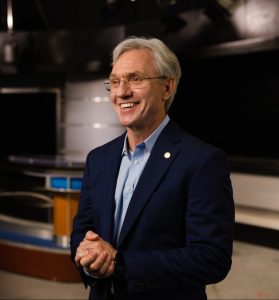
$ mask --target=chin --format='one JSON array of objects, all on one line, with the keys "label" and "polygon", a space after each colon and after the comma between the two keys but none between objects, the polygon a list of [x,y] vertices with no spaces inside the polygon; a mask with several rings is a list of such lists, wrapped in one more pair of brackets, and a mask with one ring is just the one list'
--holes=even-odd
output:
[{"label": "chin", "polygon": [[124,127],[131,127],[132,125],[132,123],[130,122],[120,122],[120,126],[121,125]]},{"label": "chin", "polygon": [[132,125],[135,121],[135,120],[127,116],[119,115],[119,121],[121,125],[126,127]]}]

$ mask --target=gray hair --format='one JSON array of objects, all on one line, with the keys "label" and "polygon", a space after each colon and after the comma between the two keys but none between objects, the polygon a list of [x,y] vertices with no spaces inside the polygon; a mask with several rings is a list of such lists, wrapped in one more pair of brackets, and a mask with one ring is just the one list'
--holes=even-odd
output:
[{"label": "gray hair", "polygon": [[181,75],[181,70],[179,62],[177,56],[160,40],[156,38],[138,37],[132,36],[127,38],[118,44],[115,48],[112,55],[112,65],[114,65],[117,60],[124,52],[135,49],[139,49],[146,48],[150,50],[153,55],[160,76],[165,76],[169,78],[173,78],[175,82],[175,87],[173,92],[167,100],[166,103],[166,112],[172,104],[174,98]]}]

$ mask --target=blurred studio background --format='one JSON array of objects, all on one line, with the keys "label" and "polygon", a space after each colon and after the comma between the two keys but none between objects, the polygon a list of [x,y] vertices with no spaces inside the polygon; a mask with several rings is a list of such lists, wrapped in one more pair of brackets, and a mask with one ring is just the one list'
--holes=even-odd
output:
[{"label": "blurred studio background", "polygon": [[232,179],[236,209],[236,228],[232,270],[224,282],[207,287],[209,299],[279,299],[279,133],[279,0],[30,0],[0,0],[0,287],[0,299],[87,299],[87,294],[69,257],[69,235],[77,206],[85,157],[89,150],[105,143],[123,132],[111,107],[109,96],[102,85],[110,71],[111,52],[118,42],[129,35],[143,35],[161,38],[176,53],[181,63],[183,74],[176,97],[169,114],[179,125],[192,134],[223,149],[230,158]]}]

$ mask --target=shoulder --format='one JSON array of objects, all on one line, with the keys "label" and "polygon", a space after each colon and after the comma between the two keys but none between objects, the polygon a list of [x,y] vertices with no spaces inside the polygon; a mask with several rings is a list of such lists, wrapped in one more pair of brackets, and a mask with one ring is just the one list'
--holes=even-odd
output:
[{"label": "shoulder", "polygon": [[95,160],[99,158],[104,158],[113,153],[116,151],[120,151],[122,150],[125,137],[125,134],[127,133],[125,133],[120,136],[119,136],[112,140],[100,146],[93,149],[89,152],[87,156],[86,161],[90,160],[94,158]]},{"label": "shoulder", "polygon": [[182,143],[185,147],[189,149],[202,150],[216,150],[219,148],[209,143],[208,143],[197,137],[188,132],[184,129],[180,127],[177,123],[172,120],[170,120],[165,129],[165,133],[163,134],[167,135],[172,138],[174,142],[177,140]]},{"label": "shoulder", "polygon": [[229,158],[223,150],[216,146],[206,142],[194,136],[177,126],[176,129],[180,138],[176,143],[176,147],[178,148],[178,154],[175,161],[174,166],[178,173],[184,173],[186,177],[184,177],[189,179],[189,184],[193,180],[205,180],[203,179],[217,180],[220,182],[224,182],[224,181],[230,185],[230,163]]},{"label": "shoulder", "polygon": [[217,156],[226,161],[228,158],[226,154],[223,150],[216,146],[212,144],[206,142],[199,138],[194,136],[180,127],[175,122],[171,121],[169,126],[171,127],[170,132],[176,132],[177,136],[179,136],[178,140],[177,145],[180,149],[182,156],[186,156],[193,161],[199,162],[203,160],[207,160],[209,158],[213,156]]}]

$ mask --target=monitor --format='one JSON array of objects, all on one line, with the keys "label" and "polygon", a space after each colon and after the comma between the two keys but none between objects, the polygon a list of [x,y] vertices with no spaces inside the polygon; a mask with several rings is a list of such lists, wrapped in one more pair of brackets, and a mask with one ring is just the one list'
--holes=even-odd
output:
[{"label": "monitor", "polygon": [[0,158],[4,159],[11,155],[56,155],[59,149],[60,136],[58,126],[60,122],[61,110],[61,92],[59,88],[15,87],[0,87],[0,135],[1,139]]}]

